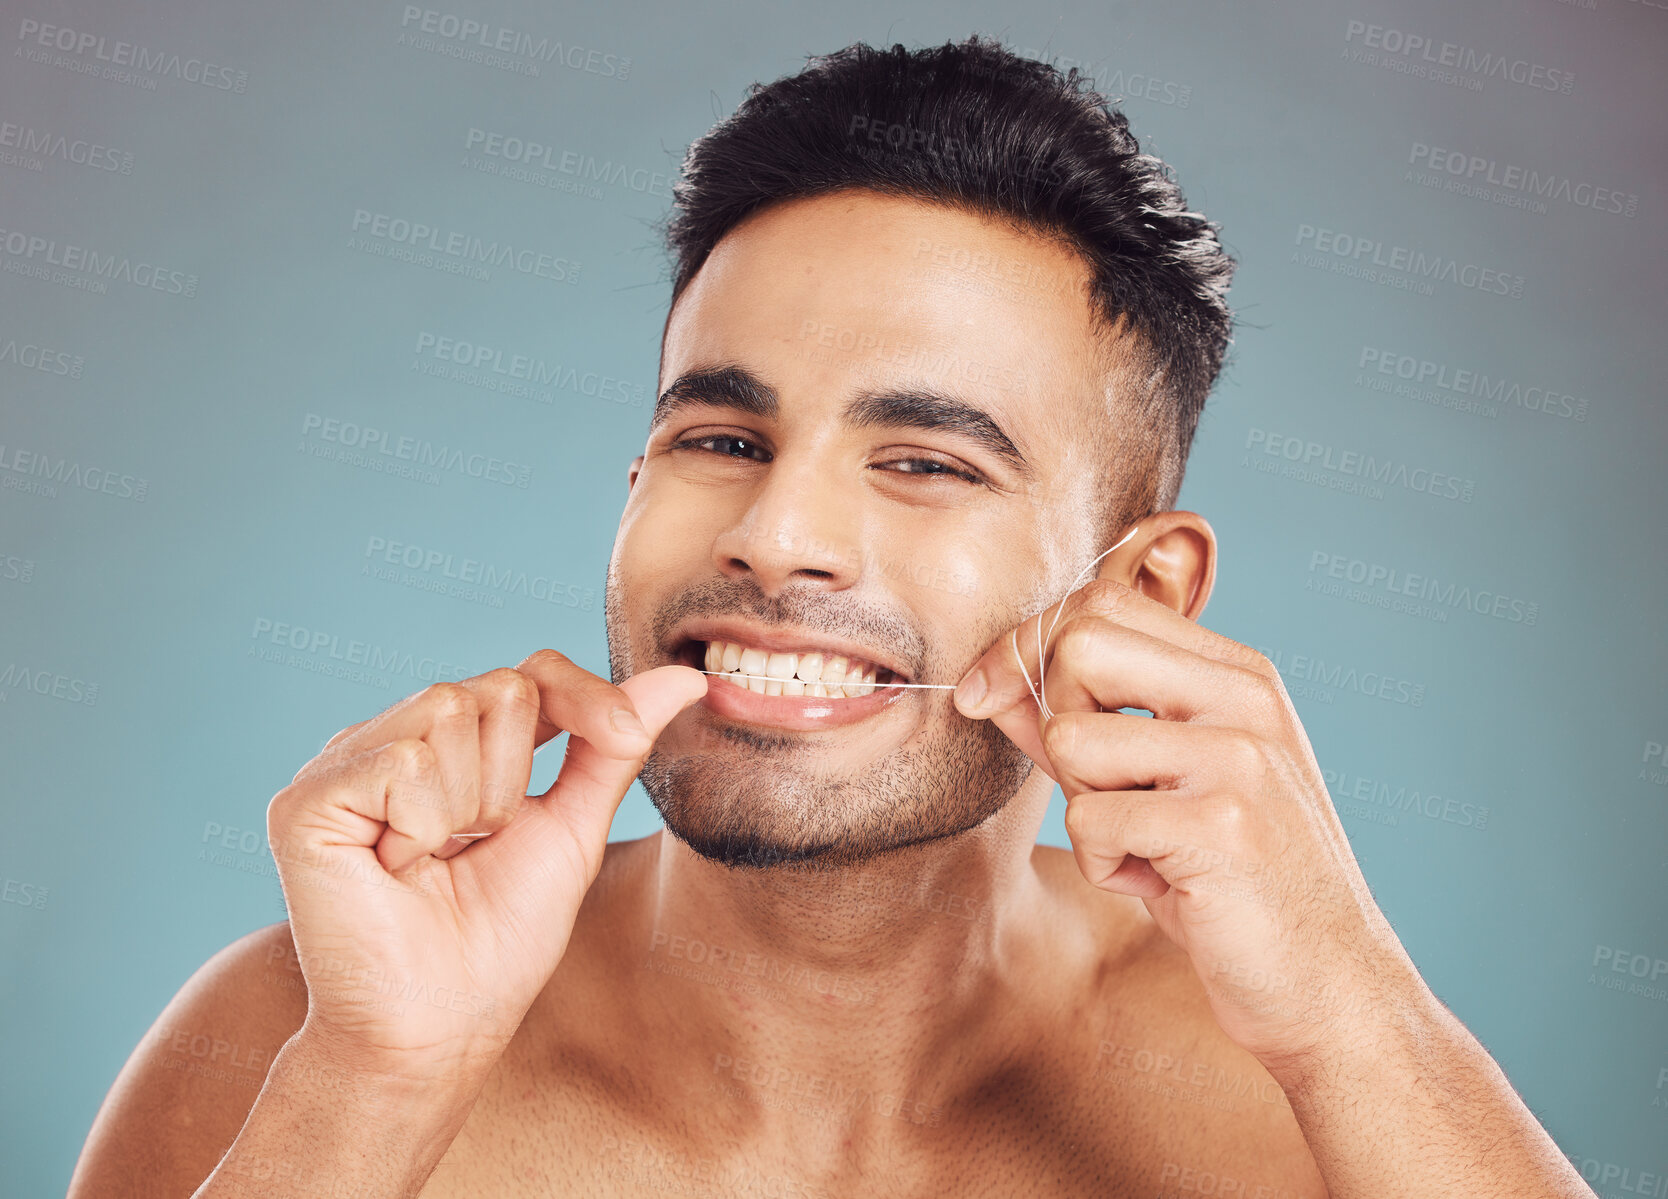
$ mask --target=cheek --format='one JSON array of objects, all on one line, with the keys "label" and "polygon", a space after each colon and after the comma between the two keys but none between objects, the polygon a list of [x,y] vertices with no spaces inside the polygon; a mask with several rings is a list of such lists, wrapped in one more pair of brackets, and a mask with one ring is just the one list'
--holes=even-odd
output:
[{"label": "cheek", "polygon": [[[891,584],[917,614],[930,645],[938,647],[933,682],[952,682],[1021,619],[1038,597],[1035,581],[1038,569],[1034,547],[1013,534],[974,539],[946,537],[906,558],[899,557],[889,564],[895,572]],[[955,678],[939,678],[938,674],[953,674]]]},{"label": "cheek", "polygon": [[613,552],[612,568],[624,585],[639,594],[653,594],[665,581],[691,578],[692,569],[705,561],[713,537],[702,526],[703,510],[694,504],[673,502],[664,494],[643,486],[642,481],[634,488],[622,515]]}]

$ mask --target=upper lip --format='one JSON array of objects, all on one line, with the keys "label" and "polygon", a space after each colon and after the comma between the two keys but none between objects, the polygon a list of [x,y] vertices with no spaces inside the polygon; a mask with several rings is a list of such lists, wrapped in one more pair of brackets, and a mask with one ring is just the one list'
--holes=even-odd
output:
[{"label": "upper lip", "polygon": [[759,626],[737,618],[717,618],[693,621],[679,630],[673,647],[689,640],[705,642],[728,641],[763,650],[782,653],[838,655],[860,659],[877,667],[892,671],[896,681],[908,681],[909,673],[894,660],[870,647],[812,630],[798,630],[772,626]]}]

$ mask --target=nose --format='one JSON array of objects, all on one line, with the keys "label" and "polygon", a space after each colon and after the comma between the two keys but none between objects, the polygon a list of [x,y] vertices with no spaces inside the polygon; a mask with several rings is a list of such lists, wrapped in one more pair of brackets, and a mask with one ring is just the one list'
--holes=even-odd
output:
[{"label": "nose", "polygon": [[779,454],[766,468],[749,505],[739,519],[716,538],[713,549],[716,568],[733,579],[751,575],[759,587],[773,598],[789,586],[834,591],[852,587],[862,571],[860,497],[856,486],[842,486],[826,464]]}]

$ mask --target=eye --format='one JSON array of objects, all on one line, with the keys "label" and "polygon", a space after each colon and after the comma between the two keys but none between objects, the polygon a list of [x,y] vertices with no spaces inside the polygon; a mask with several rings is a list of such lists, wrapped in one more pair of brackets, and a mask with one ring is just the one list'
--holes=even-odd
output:
[{"label": "eye", "polygon": [[872,464],[870,469],[885,469],[897,467],[905,467],[895,473],[953,477],[974,485],[983,485],[986,481],[977,474],[951,463],[936,459],[918,458],[897,459],[888,462]]},{"label": "eye", "polygon": [[769,452],[754,440],[733,435],[718,434],[685,439],[673,443],[670,449],[699,449],[726,457],[747,458],[758,461],[769,461]]}]

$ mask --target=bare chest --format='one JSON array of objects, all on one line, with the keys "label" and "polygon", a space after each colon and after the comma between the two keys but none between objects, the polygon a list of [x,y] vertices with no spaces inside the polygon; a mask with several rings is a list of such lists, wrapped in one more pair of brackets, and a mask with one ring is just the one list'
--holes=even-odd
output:
[{"label": "bare chest", "polygon": [[1033,1079],[977,1100],[937,1107],[906,1097],[874,1097],[854,1120],[850,1098],[825,1094],[758,1096],[723,1082],[662,1096],[650,1113],[584,1086],[560,1087],[507,1078],[491,1085],[422,1193],[423,1199],[548,1199],[553,1196],[670,1196],[788,1199],[939,1196],[1128,1197],[1178,1193],[1183,1180],[1234,1178],[1268,1186],[1267,1195],[1297,1196],[1252,1163],[1224,1161],[1221,1140],[1211,1141],[1222,1117],[1201,1123],[1197,1097],[1122,1084],[1104,1071],[1087,1071],[1080,1077],[1056,1077],[1050,1090]]}]

